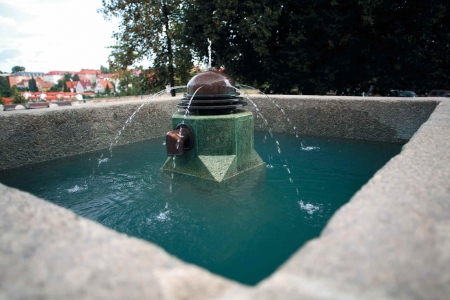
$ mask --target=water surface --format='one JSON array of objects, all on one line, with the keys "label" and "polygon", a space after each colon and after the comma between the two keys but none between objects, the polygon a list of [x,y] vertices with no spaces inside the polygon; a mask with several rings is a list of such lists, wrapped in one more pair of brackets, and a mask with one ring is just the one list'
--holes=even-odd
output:
[{"label": "water surface", "polygon": [[164,173],[159,170],[166,159],[164,137],[115,148],[113,157],[109,159],[107,151],[99,151],[1,172],[0,179],[2,183],[31,193],[120,232],[156,243],[172,254],[188,262],[202,266],[213,272],[252,286],[268,276],[293,253],[307,241],[318,236],[334,212],[349,200],[356,191],[372,177],[374,173],[402,149],[400,144],[334,139],[303,137],[285,134],[276,134],[275,138],[279,143],[280,155],[274,139],[264,132],[255,132],[255,148],[268,165],[256,168],[221,184],[214,183],[176,174]]}]

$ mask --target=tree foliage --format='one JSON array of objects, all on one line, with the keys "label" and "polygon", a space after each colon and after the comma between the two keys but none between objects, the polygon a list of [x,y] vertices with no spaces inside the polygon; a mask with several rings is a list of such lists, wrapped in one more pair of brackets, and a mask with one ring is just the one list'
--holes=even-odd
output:
[{"label": "tree foliage", "polygon": [[117,44],[111,48],[110,64],[123,70],[128,66],[145,59],[151,60],[153,65],[142,80],[162,87],[167,83],[174,85],[177,80],[184,83],[188,80],[193,59],[203,60],[207,57],[208,39],[213,43],[213,67],[226,67],[227,72],[239,82],[254,85],[272,93],[288,93],[295,89],[305,94],[325,93],[328,89],[339,89],[359,85],[363,91],[365,83],[375,83],[382,88],[412,89],[419,92],[437,88],[450,88],[450,29],[449,6],[445,0],[419,0],[415,1],[393,0],[302,0],[241,0],[216,1],[200,0],[185,1],[179,0],[103,0],[102,12],[106,18],[118,17],[121,21],[119,31],[114,34]]},{"label": "tree foliage", "polygon": [[164,79],[165,84],[175,85],[176,77],[181,77],[186,76],[192,66],[190,51],[184,44],[178,27],[181,26],[180,20],[183,13],[183,0],[159,0],[155,1],[145,0],[102,0],[103,8],[99,11],[107,18],[120,18],[119,30],[113,34],[116,40],[116,45],[111,47],[112,51],[109,60],[110,65],[113,69],[125,71],[127,67],[146,59],[152,62],[155,77]]},{"label": "tree foliage", "polygon": [[12,97],[12,102],[15,104],[26,104],[27,102],[26,98],[19,92],[16,89]]},{"label": "tree foliage", "polygon": [[29,81],[28,83],[28,87],[31,93],[32,92],[37,92],[38,90],[37,83],[36,85],[36,81],[33,76]]},{"label": "tree foliage", "polygon": [[9,77],[0,76],[0,91],[4,97],[10,97],[11,95],[11,89],[9,83]]},{"label": "tree foliage", "polygon": [[448,64],[450,36],[448,12],[449,8],[444,0],[418,1],[362,0],[338,1],[313,0],[299,1],[286,0],[270,1],[237,0],[212,2],[204,0],[196,0],[187,5],[185,35],[189,37],[189,45],[198,53],[205,56],[207,37],[213,41],[213,62],[217,66],[224,65],[229,73],[242,82],[254,83],[260,87],[266,87],[268,91],[285,93],[296,87],[306,93],[322,93],[328,89],[376,80],[384,86],[417,89],[428,89],[449,84]]},{"label": "tree foliage", "polygon": [[14,66],[12,69],[12,73],[21,72],[25,71],[26,70],[25,67],[21,66]]},{"label": "tree foliage", "polygon": [[100,68],[102,74],[110,74],[110,69],[107,67],[103,67],[105,66],[101,65]]}]

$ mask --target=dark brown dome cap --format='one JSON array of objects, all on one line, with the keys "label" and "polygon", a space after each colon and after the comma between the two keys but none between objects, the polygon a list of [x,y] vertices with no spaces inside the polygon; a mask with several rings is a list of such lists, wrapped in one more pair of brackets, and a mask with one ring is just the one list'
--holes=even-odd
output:
[{"label": "dark brown dome cap", "polygon": [[186,97],[190,97],[199,89],[195,96],[196,97],[202,98],[205,96],[225,97],[234,96],[238,94],[233,86],[234,86],[234,80],[229,76],[223,72],[217,71],[208,71],[196,75],[188,82],[187,87],[187,92]]}]

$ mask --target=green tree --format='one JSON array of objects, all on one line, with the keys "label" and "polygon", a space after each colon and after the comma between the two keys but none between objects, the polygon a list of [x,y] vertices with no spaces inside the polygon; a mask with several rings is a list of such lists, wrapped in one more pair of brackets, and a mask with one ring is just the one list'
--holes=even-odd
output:
[{"label": "green tree", "polygon": [[38,91],[38,87],[37,86],[36,81],[32,75],[32,78],[29,80],[28,84],[30,92],[36,92]]},{"label": "green tree", "polygon": [[[184,3],[180,0],[163,0],[151,1],[129,0],[102,0],[103,7],[100,11],[106,19],[113,18],[118,18],[122,21],[119,26],[119,31],[113,34],[116,40],[116,45],[111,47],[112,52],[109,58],[110,66],[117,70],[123,70],[143,59],[148,59],[153,62],[153,67],[157,77],[162,79],[172,86],[175,86],[175,81],[176,73],[187,72],[181,68],[177,68],[175,64],[175,57],[181,52],[186,56],[183,44],[183,40],[178,29],[183,8]],[[175,96],[175,91],[172,91],[172,95]]]},{"label": "green tree", "polygon": [[0,91],[3,95],[5,97],[11,97],[11,89],[9,83],[9,77],[0,76]]},{"label": "green tree", "polygon": [[110,74],[110,69],[101,65],[100,68],[102,74]]},{"label": "green tree", "polygon": [[205,0],[195,0],[184,5],[183,30],[186,42],[200,58],[206,57],[207,37],[213,41],[213,62],[216,67],[225,66],[228,73],[241,82],[255,84],[259,87],[264,87],[270,92],[287,93],[293,88],[299,88],[304,93],[321,93],[330,88],[342,87],[375,79],[386,87],[420,88],[449,85],[449,60],[445,59],[450,53],[450,21],[448,17],[448,4],[443,0],[418,1],[362,0],[339,1],[335,0],[306,0],[299,2],[289,0],[261,1],[249,0],[239,1],[235,0],[210,2]]},{"label": "green tree", "polygon": [[54,92],[59,92],[64,90],[64,87],[65,81],[63,77],[62,79],[58,80],[57,84],[53,85],[50,89],[49,91]]},{"label": "green tree", "polygon": [[67,81],[64,81],[63,86],[63,92],[69,92],[69,90],[67,86]]},{"label": "green tree", "polygon": [[105,93],[106,95],[110,95],[111,91],[109,86],[108,83],[105,89]]},{"label": "green tree", "polygon": [[80,81],[79,75],[77,74],[75,74],[72,78],[73,81]]},{"label": "green tree", "polygon": [[5,103],[3,99],[2,91],[0,89],[0,105],[5,105]]},{"label": "green tree", "polygon": [[12,95],[12,102],[15,104],[26,104],[27,102],[26,98],[19,92],[17,90],[14,93],[13,97]]},{"label": "green tree", "polygon": [[72,77],[70,73],[65,73],[64,76],[64,81],[69,81],[73,78]]},{"label": "green tree", "polygon": [[25,67],[21,66],[14,66],[12,69],[12,73],[21,72],[25,71]]}]

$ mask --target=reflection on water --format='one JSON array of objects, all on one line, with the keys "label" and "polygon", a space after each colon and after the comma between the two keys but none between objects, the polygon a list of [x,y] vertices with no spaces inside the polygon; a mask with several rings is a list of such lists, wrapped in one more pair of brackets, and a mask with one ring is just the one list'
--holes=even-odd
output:
[{"label": "reflection on water", "polygon": [[255,136],[255,149],[271,168],[261,166],[221,183],[206,181],[178,174],[159,171],[165,160],[164,137],[115,148],[114,157],[103,159],[94,176],[90,177],[91,171],[99,163],[100,151],[2,172],[0,182],[25,190],[120,232],[156,243],[169,252],[188,262],[197,264],[223,276],[248,284],[255,284],[269,275],[295,251],[311,238],[317,237],[333,213],[349,199],[379,168],[400,151],[402,145],[370,142],[299,137],[292,135],[277,134],[277,139],[283,146],[283,151],[280,155],[273,146],[274,140],[259,131]]}]

